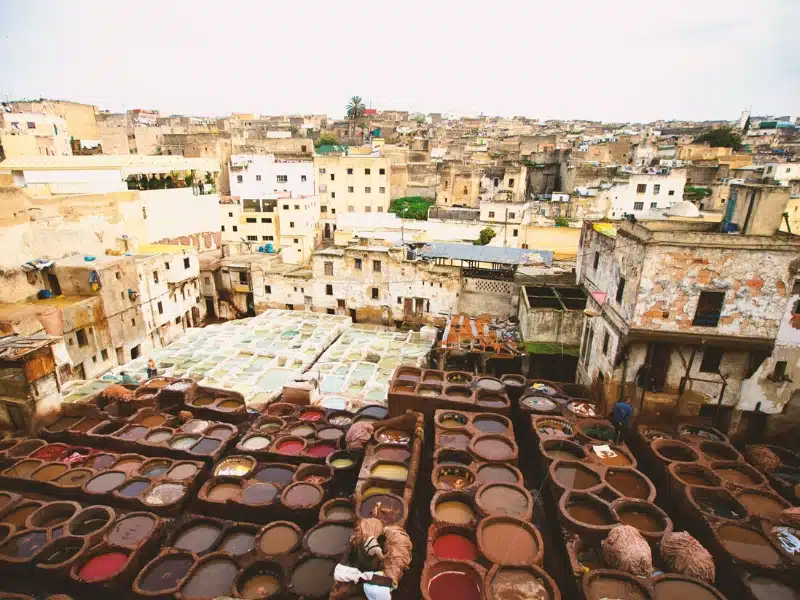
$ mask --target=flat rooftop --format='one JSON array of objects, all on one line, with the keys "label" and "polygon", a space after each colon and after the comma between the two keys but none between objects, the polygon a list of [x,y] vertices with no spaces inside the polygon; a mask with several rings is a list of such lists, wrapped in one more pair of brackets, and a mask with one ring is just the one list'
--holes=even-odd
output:
[{"label": "flat rooftop", "polygon": [[106,155],[88,155],[86,156],[26,156],[9,158],[4,161],[0,162],[0,172],[9,172],[13,170],[122,170],[126,175],[146,173],[168,173],[172,171],[196,170],[209,172],[220,171],[219,162],[210,158],[189,158],[181,156]]}]

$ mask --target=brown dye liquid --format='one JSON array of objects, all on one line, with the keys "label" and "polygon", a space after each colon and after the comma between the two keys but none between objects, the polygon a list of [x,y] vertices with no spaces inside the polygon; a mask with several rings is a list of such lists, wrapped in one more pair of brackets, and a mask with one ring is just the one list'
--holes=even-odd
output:
[{"label": "brown dye liquid", "polygon": [[599,484],[601,480],[598,474],[586,468],[573,465],[559,465],[554,472],[554,478],[559,484],[568,489],[579,489],[577,490],[587,489]]},{"label": "brown dye liquid", "polygon": [[78,487],[93,476],[93,472],[87,469],[72,469],[59,477],[53,482],[59,485],[70,487]]},{"label": "brown dye liquid", "polygon": [[401,447],[394,448],[390,447],[385,447],[383,448],[379,448],[376,453],[376,457],[381,459],[398,462],[402,462],[406,460],[410,457],[410,452],[408,449]]},{"label": "brown dye liquid", "polygon": [[498,439],[485,439],[477,441],[474,445],[475,452],[480,455],[490,460],[505,460],[514,456],[513,448],[505,441]]},{"label": "brown dye liquid", "polygon": [[114,466],[113,469],[119,471],[123,471],[129,475],[139,468],[142,463],[141,459],[135,458],[128,458],[119,460]]},{"label": "brown dye liquid", "polygon": [[242,503],[249,505],[255,505],[266,504],[273,501],[278,494],[278,488],[269,483],[255,483],[243,489],[242,496]]},{"label": "brown dye liquid", "polygon": [[623,467],[627,467],[633,464],[627,455],[620,451],[614,449],[615,455],[613,456],[598,456],[599,460],[604,464],[610,466]]},{"label": "brown dye liquid", "polygon": [[149,592],[159,592],[175,588],[178,584],[188,572],[194,562],[193,557],[182,555],[170,556],[159,561],[152,566],[144,573],[139,582],[139,587],[143,590]]},{"label": "brown dye liquid", "polygon": [[580,454],[577,450],[561,449],[556,449],[552,450],[545,450],[545,454],[552,460],[578,460],[583,458],[583,454]]},{"label": "brown dye liquid", "polygon": [[173,544],[175,548],[192,552],[199,554],[209,551],[215,544],[221,535],[221,530],[218,526],[207,523],[201,523],[189,527],[183,530],[178,536]]},{"label": "brown dye liquid", "polygon": [[550,593],[541,580],[532,573],[523,569],[503,568],[498,570],[490,586],[491,596],[496,600],[551,600]]},{"label": "brown dye liquid", "polygon": [[232,596],[232,583],[238,572],[238,567],[232,560],[225,558],[216,558],[205,563],[195,570],[191,576],[181,588],[182,596],[187,597],[205,597]]},{"label": "brown dye liquid", "polygon": [[528,530],[514,523],[501,521],[492,523],[483,529],[479,544],[486,557],[491,563],[520,564],[533,563],[539,549],[537,541],[533,535]]},{"label": "brown dye liquid", "polygon": [[78,432],[85,433],[89,431],[98,425],[103,422],[103,419],[95,418],[84,418],[77,426],[73,427],[73,430]]},{"label": "brown dye liquid", "polygon": [[211,438],[219,440],[226,440],[233,436],[234,432],[231,428],[222,426],[217,426],[219,427],[214,427],[205,432],[204,436]]},{"label": "brown dye liquid", "polygon": [[662,523],[653,516],[643,511],[631,510],[625,510],[618,513],[620,519],[624,524],[632,526],[641,531],[652,533],[663,531],[664,527]]},{"label": "brown dye liquid", "polygon": [[259,548],[266,556],[275,556],[285,554],[291,551],[299,541],[300,537],[295,529],[286,525],[280,524],[268,528],[264,532],[259,542]]},{"label": "brown dye liquid", "polygon": [[654,596],[655,600],[718,600],[717,596],[702,586],[691,581],[671,579],[666,579],[656,584],[654,588],[655,593]]},{"label": "brown dye liquid", "polygon": [[18,463],[11,468],[8,472],[10,476],[18,478],[26,478],[43,463],[37,460],[26,460]]},{"label": "brown dye liquid", "polygon": [[612,523],[611,517],[606,511],[601,509],[594,505],[582,502],[575,502],[567,506],[566,510],[569,515],[577,521],[591,525],[602,526],[608,525]]},{"label": "brown dye liquid", "polygon": [[473,483],[473,476],[471,472],[462,468],[446,467],[442,467],[437,471],[436,480],[439,487],[447,489],[460,489]]},{"label": "brown dye liquid", "polygon": [[290,507],[308,507],[313,506],[322,500],[322,495],[319,489],[312,485],[301,483],[297,483],[288,488],[286,493],[283,498],[284,504]]},{"label": "brown dye liquid", "polygon": [[730,482],[745,485],[753,485],[757,483],[748,473],[732,468],[725,468],[721,469],[716,469],[715,472],[723,479]]},{"label": "brown dye liquid", "polygon": [[274,594],[280,589],[280,580],[274,575],[267,573],[262,573],[250,577],[240,585],[240,595],[242,598],[249,599],[265,598]]},{"label": "brown dye liquid", "polygon": [[337,561],[332,559],[328,559],[312,557],[303,561],[297,565],[292,575],[291,584],[298,596],[319,597],[327,597],[334,583],[333,574]]},{"label": "brown dye liquid", "polygon": [[786,508],[786,505],[770,496],[750,492],[746,492],[736,496],[740,503],[746,507],[750,514],[762,516],[775,521],[780,514]]},{"label": "brown dye liquid", "polygon": [[712,486],[714,482],[710,478],[703,475],[699,473],[693,472],[679,472],[678,477],[685,483],[689,485]]},{"label": "brown dye liquid", "polygon": [[506,515],[521,518],[525,517],[529,507],[529,503],[527,497],[521,491],[510,486],[502,485],[492,485],[482,491],[479,498],[481,506],[485,508],[489,513],[494,514]]},{"label": "brown dye liquid", "polygon": [[518,478],[515,472],[506,467],[498,465],[486,465],[479,468],[477,472],[477,481],[481,483],[518,483]]},{"label": "brown dye liquid", "polygon": [[2,521],[19,527],[24,527],[27,518],[41,506],[38,504],[31,504],[27,505],[24,505],[14,510],[1,519]]},{"label": "brown dye liquid", "polygon": [[65,464],[51,464],[38,469],[31,477],[31,479],[41,481],[50,481],[56,478],[66,472],[68,468]]},{"label": "brown dye liquid", "polygon": [[386,525],[393,524],[397,522],[402,518],[404,510],[404,504],[397,498],[381,494],[376,494],[363,500],[359,513],[362,518],[374,517],[379,519]]},{"label": "brown dye liquid", "polygon": [[141,420],[140,423],[148,428],[153,427],[157,427],[161,425],[166,421],[166,417],[162,415],[148,415]]},{"label": "brown dye liquid", "polygon": [[306,540],[306,544],[313,554],[328,556],[337,556],[343,554],[348,549],[350,537],[353,532],[353,526],[334,524],[328,524],[324,524],[308,533]]},{"label": "brown dye liquid", "polygon": [[748,586],[757,600],[796,600],[800,599],[800,590],[794,589],[783,583],[765,576],[754,576],[749,579]]},{"label": "brown dye liquid", "polygon": [[588,588],[588,600],[600,600],[604,599],[625,600],[647,600],[647,597],[638,586],[623,580],[607,577],[596,577],[590,581]]},{"label": "brown dye liquid", "polygon": [[187,479],[195,475],[199,468],[195,465],[187,463],[175,465],[167,474],[167,478],[175,480],[180,480]]},{"label": "brown dye liquid", "polygon": [[733,525],[725,525],[719,529],[717,533],[723,545],[734,558],[744,561],[774,567],[780,563],[780,556],[764,535],[756,531]]},{"label": "brown dye liquid", "polygon": [[624,496],[641,499],[646,499],[649,497],[650,489],[645,480],[640,476],[632,472],[620,471],[609,471],[606,475],[606,482]]},{"label": "brown dye liquid", "polygon": [[220,546],[220,550],[235,556],[243,555],[255,548],[255,533],[243,531],[227,533]]},{"label": "brown dye liquid", "polygon": [[153,531],[156,525],[156,521],[154,517],[142,515],[137,515],[119,520],[108,533],[108,540],[111,544],[125,546],[134,546],[148,537]]}]

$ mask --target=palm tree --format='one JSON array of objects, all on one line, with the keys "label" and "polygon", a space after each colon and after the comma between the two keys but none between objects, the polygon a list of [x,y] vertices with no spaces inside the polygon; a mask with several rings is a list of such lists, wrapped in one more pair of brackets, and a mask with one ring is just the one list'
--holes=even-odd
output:
[{"label": "palm tree", "polygon": [[346,108],[346,112],[351,124],[351,130],[350,137],[352,137],[354,130],[356,120],[363,118],[365,113],[365,106],[360,96],[352,96]]}]

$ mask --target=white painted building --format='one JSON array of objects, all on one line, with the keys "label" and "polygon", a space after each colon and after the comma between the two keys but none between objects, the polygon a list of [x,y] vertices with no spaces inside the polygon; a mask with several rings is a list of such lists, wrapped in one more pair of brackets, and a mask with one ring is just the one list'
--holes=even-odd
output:
[{"label": "white painted building", "polygon": [[788,185],[788,181],[800,179],[800,163],[768,163],[764,165],[764,177],[773,179],[778,183],[782,185]]},{"label": "white painted building", "polygon": [[609,189],[603,190],[598,194],[594,203],[595,207],[603,209],[606,217],[613,219],[621,219],[626,214],[632,214],[642,219],[652,211],[664,210],[683,199],[683,193],[686,182],[686,178],[684,174],[671,173],[667,175],[661,174],[632,174],[626,182],[616,182]]},{"label": "white painted building", "polygon": [[231,195],[244,199],[255,199],[274,198],[276,193],[287,192],[294,196],[311,195],[315,194],[314,166],[311,161],[280,161],[273,155],[237,154],[232,156],[228,167],[231,191]]},{"label": "white painted building", "polygon": [[[72,155],[70,140],[65,119],[57,115],[51,114],[29,112],[13,113],[0,112],[0,134],[4,139],[8,136],[31,136],[36,138],[37,154],[44,156],[67,156]],[[10,140],[3,139],[4,145],[9,145]]]}]

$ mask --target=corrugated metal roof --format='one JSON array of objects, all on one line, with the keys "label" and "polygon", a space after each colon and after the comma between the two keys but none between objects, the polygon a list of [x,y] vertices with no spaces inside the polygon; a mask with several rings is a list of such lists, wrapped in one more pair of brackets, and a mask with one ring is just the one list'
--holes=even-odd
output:
[{"label": "corrugated metal roof", "polygon": [[13,335],[0,338],[0,359],[9,360],[16,360],[24,356],[29,353],[57,342],[60,338],[56,336],[37,335],[31,336],[24,336]]},{"label": "corrugated metal roof", "polygon": [[549,250],[543,250],[508,248],[463,244],[427,244],[417,253],[424,258],[440,258],[512,265],[524,265],[543,264],[550,266],[553,260],[553,252]]}]

